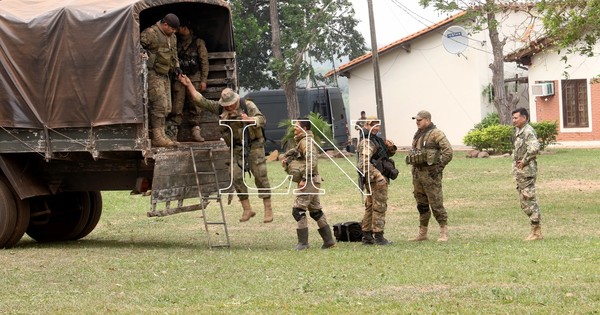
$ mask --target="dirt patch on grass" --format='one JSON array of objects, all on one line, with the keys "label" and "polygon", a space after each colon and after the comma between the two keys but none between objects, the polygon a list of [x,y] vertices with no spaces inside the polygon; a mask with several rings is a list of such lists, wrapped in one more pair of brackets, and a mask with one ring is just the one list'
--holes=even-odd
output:
[{"label": "dirt patch on grass", "polygon": [[558,180],[554,181],[541,183],[540,182],[539,187],[547,190],[556,191],[575,190],[587,192],[594,191],[600,191],[600,181],[584,180]]}]

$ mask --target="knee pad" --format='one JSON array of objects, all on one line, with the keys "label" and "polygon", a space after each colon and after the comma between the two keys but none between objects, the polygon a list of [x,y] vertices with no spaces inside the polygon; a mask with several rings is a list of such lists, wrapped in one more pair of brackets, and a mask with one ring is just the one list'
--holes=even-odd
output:
[{"label": "knee pad", "polygon": [[312,218],[316,221],[318,221],[324,214],[321,209],[317,211],[311,211],[310,214],[311,218]]},{"label": "knee pad", "polygon": [[297,223],[298,222],[304,217],[306,217],[306,210],[304,210],[300,208],[293,208],[292,213],[293,216]]},{"label": "knee pad", "polygon": [[430,211],[429,204],[417,204],[417,208],[419,213],[422,214],[428,213]]}]

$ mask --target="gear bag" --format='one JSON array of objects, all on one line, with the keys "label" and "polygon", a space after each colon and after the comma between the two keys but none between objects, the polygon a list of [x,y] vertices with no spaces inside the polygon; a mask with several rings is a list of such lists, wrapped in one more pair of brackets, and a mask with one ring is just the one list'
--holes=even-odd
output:
[{"label": "gear bag", "polygon": [[349,222],[339,223],[333,225],[334,235],[338,243],[339,242],[360,242],[362,239],[362,234],[361,223],[354,221],[347,221]]}]

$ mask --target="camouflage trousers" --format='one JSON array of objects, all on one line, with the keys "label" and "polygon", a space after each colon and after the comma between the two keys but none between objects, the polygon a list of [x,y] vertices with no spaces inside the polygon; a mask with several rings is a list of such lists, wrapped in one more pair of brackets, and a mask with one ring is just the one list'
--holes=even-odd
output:
[{"label": "camouflage trousers", "polygon": [[167,115],[172,110],[171,95],[171,84],[168,76],[158,74],[152,70],[148,70],[148,91],[149,113],[151,118],[150,121],[151,128],[155,128],[164,127],[164,122]]},{"label": "camouflage trousers", "polygon": [[517,186],[517,190],[519,194],[520,201],[520,205],[522,209],[529,218],[532,224],[537,224],[541,223],[541,216],[537,200],[535,187],[536,177],[528,177],[516,176]]},{"label": "camouflage trousers", "polygon": [[419,212],[419,221],[421,226],[428,226],[432,211],[437,222],[441,225],[447,224],[448,216],[443,204],[442,179],[442,173],[437,170],[437,165],[433,165],[431,166],[413,167],[412,171],[413,181],[413,194],[417,204],[417,208]]},{"label": "camouflage trousers", "polygon": [[[266,159],[265,155],[264,146],[262,143],[258,143],[251,146],[248,156],[250,171],[254,179],[255,187],[250,189],[251,193],[254,194],[258,193],[259,199],[270,198],[271,191],[267,173]],[[232,174],[234,187],[240,200],[248,199],[249,190],[246,182],[245,173],[243,169],[244,165],[242,147],[240,146],[234,146],[233,149]]]},{"label": "camouflage trousers", "polygon": [[[172,109],[169,115],[168,119],[173,122],[178,126],[182,125],[183,119],[183,111],[186,104],[188,105],[189,115],[189,120],[192,126],[200,125],[201,113],[201,109],[194,104],[194,102],[186,101],[188,100],[186,87],[181,83],[179,81],[175,81],[172,86]],[[199,79],[199,75],[191,75],[189,77],[192,83],[196,90],[200,91],[201,82]]]},{"label": "camouflage trousers", "polygon": [[[325,214],[322,211],[322,207],[320,203],[320,197],[319,193],[321,184],[321,179],[318,175],[312,178],[314,179],[306,181],[306,186],[300,191],[295,191],[296,197],[292,208],[302,209],[301,213],[308,211],[311,217],[316,220],[318,227],[321,228],[328,225]],[[298,229],[302,229],[308,227],[306,216],[304,215],[300,221],[298,221]],[[301,189],[299,183],[297,189]]]},{"label": "camouflage trousers", "polygon": [[360,228],[364,231],[371,231],[375,233],[382,232],[384,231],[385,223],[385,217],[387,209],[388,191],[388,184],[382,187],[369,187],[368,182],[365,186],[366,193],[372,193],[365,198],[365,211]]}]

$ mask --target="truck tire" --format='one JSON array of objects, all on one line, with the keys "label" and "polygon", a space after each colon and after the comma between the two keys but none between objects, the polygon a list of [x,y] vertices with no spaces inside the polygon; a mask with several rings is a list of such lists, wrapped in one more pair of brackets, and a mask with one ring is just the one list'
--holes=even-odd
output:
[{"label": "truck tire", "polygon": [[39,197],[32,206],[30,223],[26,233],[32,238],[39,242],[63,241],[75,239],[84,229],[89,220],[91,208],[90,199],[90,194],[87,192],[68,192],[50,196]]},{"label": "truck tire", "polygon": [[14,233],[17,219],[17,214],[15,202],[15,199],[10,189],[4,182],[5,181],[0,180],[0,248],[4,248],[8,241]]},{"label": "truck tire", "polygon": [[84,237],[91,233],[97,225],[100,219],[102,212],[102,197],[100,191],[89,191],[90,197],[90,213],[88,221],[81,232],[71,240],[76,240]]}]

